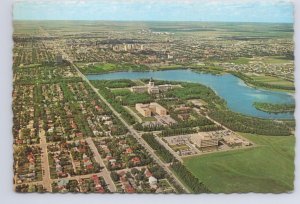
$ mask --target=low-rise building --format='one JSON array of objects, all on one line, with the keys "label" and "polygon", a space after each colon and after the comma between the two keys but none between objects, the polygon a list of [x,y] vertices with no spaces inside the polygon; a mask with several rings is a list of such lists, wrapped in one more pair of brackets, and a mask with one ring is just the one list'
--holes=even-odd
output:
[{"label": "low-rise building", "polygon": [[146,86],[133,86],[132,88],[131,86],[131,90],[130,88],[131,92],[138,93],[144,93],[148,91],[148,87]]},{"label": "low-rise building", "polygon": [[242,146],[243,144],[243,140],[235,136],[230,135],[230,136],[223,137],[224,142],[229,146],[231,147]]},{"label": "low-rise building", "polygon": [[154,114],[157,114],[161,116],[163,116],[167,115],[167,109],[166,109],[159,104],[155,102],[153,103],[147,104],[137,103],[135,106],[136,109],[142,116],[147,117],[151,117],[153,113]]},{"label": "low-rise building", "polygon": [[161,116],[163,116],[167,115],[167,109],[166,109],[159,104],[155,102],[154,103],[150,103],[150,108],[152,112],[157,114]]},{"label": "low-rise building", "polygon": [[151,94],[158,94],[160,91],[159,87],[155,86],[152,86],[148,87],[148,93]]},{"label": "low-rise building", "polygon": [[218,148],[218,144],[219,140],[218,138],[211,135],[202,135],[199,137],[201,137],[199,146],[201,150],[209,150],[216,149]]},{"label": "low-rise building", "polygon": [[204,151],[208,151],[217,149],[218,147],[219,142],[220,138],[217,136],[211,133],[201,132],[197,133],[199,134],[195,134],[191,137],[191,141],[201,150]]},{"label": "low-rise building", "polygon": [[146,117],[151,117],[151,109],[149,108],[149,104],[145,104],[139,103],[135,105],[136,110],[143,116]]}]

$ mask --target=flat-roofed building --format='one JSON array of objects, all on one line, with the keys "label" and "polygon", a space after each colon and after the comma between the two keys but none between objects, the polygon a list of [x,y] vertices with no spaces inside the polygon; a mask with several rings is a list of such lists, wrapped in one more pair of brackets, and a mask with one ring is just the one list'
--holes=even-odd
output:
[{"label": "flat-roofed building", "polygon": [[242,146],[243,142],[243,140],[237,137],[233,136],[225,136],[227,137],[223,137],[224,142],[229,146],[232,147],[238,146]]},{"label": "flat-roofed building", "polygon": [[160,91],[158,87],[156,86],[152,86],[154,87],[149,87],[148,89],[148,93],[151,94],[158,94]]},{"label": "flat-roofed building", "polygon": [[218,148],[218,144],[219,140],[218,138],[211,135],[201,135],[200,138],[201,136],[200,142],[200,146],[199,146],[201,150],[211,150],[216,149]]},{"label": "flat-roofed building", "polygon": [[147,104],[137,103],[135,106],[136,109],[142,116],[147,117],[151,117],[151,109],[149,108],[149,104]]},{"label": "flat-roofed building", "polygon": [[157,114],[161,116],[166,116],[167,114],[167,109],[166,109],[159,104],[155,102],[153,103],[147,104],[137,103],[135,106],[136,110],[142,115],[145,117],[149,117],[153,114]]},{"label": "flat-roofed building", "polygon": [[154,103],[150,103],[150,108],[152,111],[153,112],[161,116],[163,116],[167,115],[167,109],[166,109],[159,104],[155,102]]},{"label": "flat-roofed building", "polygon": [[191,137],[191,141],[199,148],[204,151],[207,150],[214,150],[218,148],[219,138],[216,136],[210,133],[206,132],[200,132],[196,134],[193,134]]},{"label": "flat-roofed building", "polygon": [[158,85],[159,90],[162,91],[167,91],[174,88],[176,86],[174,85],[169,84],[165,84],[163,85]]},{"label": "flat-roofed building", "polygon": [[131,92],[138,93],[144,93],[148,91],[148,87],[146,86],[135,86],[131,87]]}]

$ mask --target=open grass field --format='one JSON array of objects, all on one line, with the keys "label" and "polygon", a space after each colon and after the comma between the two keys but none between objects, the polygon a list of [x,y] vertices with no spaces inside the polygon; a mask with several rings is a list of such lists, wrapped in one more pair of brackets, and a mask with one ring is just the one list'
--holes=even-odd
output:
[{"label": "open grass field", "polygon": [[251,59],[249,58],[243,57],[239,57],[241,58],[236,59],[230,62],[232,62],[232,63],[240,65],[241,64],[248,64],[249,63]]},{"label": "open grass field", "polygon": [[280,64],[293,63],[293,61],[283,56],[269,56],[267,57],[258,57],[254,58],[240,57],[236,59],[231,61],[232,63],[240,65],[243,64],[248,64],[252,62],[260,62],[268,64]]},{"label": "open grass field", "polygon": [[117,65],[115,64],[105,63],[107,64],[95,64],[92,66],[80,66],[82,70],[85,70],[89,72],[94,73],[94,72],[97,73],[110,72],[116,70],[117,70]]},{"label": "open grass field", "polygon": [[294,86],[293,82],[285,80],[285,79],[278,78],[278,77],[269,76],[265,76],[261,75],[263,76],[251,76],[251,78],[252,78],[256,81],[265,83],[273,85],[281,85],[285,86],[294,87]]},{"label": "open grass field", "polygon": [[184,163],[191,172],[208,186],[211,191],[216,193],[223,192],[227,193],[238,192],[258,192],[262,193],[267,192],[271,192],[276,193],[292,191],[293,189],[294,171],[294,151],[295,137],[291,136],[287,137],[264,136],[248,134],[241,134],[255,143],[259,146],[257,147],[245,150],[240,150],[218,153],[214,153],[201,156],[191,157],[184,159]]},{"label": "open grass field", "polygon": [[291,63],[294,61],[284,58],[286,57],[278,56],[271,56],[273,57],[269,56],[271,57],[266,57],[262,58],[262,60],[260,61],[262,61],[269,64],[280,64]]},{"label": "open grass field", "polygon": [[127,88],[119,88],[115,89],[111,89],[112,93],[114,93],[116,95],[121,96],[125,96],[131,94],[131,91]]}]

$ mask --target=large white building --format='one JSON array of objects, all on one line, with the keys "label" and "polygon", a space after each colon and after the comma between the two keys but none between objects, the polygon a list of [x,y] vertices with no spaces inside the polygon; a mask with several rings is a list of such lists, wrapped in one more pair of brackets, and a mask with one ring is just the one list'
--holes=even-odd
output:
[{"label": "large white building", "polygon": [[148,92],[150,94],[157,94],[161,92],[167,91],[176,87],[181,87],[178,85],[173,85],[169,84],[159,85],[157,87],[151,79],[148,84],[144,86],[135,86],[131,87],[131,91],[135,93],[143,93]]}]

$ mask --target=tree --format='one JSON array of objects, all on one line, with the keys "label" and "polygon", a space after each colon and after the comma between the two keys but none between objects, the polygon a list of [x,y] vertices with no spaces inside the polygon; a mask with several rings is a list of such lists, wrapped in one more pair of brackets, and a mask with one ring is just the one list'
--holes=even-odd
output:
[{"label": "tree", "polygon": [[112,171],[110,175],[112,179],[114,182],[118,182],[119,180],[119,175],[114,171]]}]

